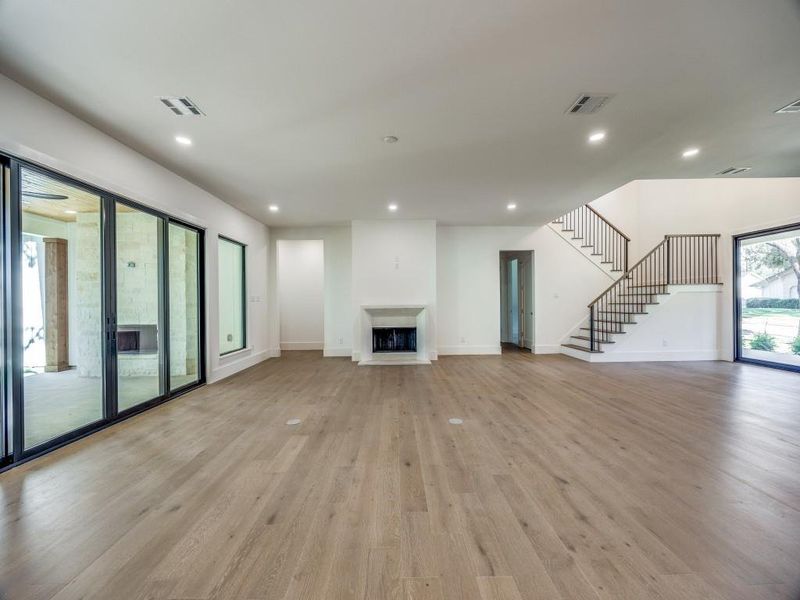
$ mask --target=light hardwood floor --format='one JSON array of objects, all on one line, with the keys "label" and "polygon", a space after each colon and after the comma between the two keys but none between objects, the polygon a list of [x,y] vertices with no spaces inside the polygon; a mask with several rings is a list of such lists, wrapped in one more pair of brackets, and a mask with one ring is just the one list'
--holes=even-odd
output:
[{"label": "light hardwood floor", "polygon": [[[317,353],[295,352],[193,393],[0,476],[3,510],[0,525],[0,596],[4,599],[358,599],[745,599],[800,598],[800,375],[729,363],[589,364],[560,356],[444,357],[431,367],[357,367],[347,359],[322,359]],[[291,418],[303,419],[298,427],[284,425]],[[463,425],[448,424],[449,417],[464,418]]]}]

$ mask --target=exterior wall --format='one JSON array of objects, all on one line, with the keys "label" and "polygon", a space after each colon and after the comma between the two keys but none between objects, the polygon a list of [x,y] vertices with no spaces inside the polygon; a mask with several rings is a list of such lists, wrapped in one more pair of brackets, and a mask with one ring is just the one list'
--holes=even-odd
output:
[{"label": "exterior wall", "polygon": [[[208,358],[208,380],[215,381],[270,357],[270,342],[266,304],[269,255],[269,232],[266,226],[205,191],[5,77],[0,75],[0,149],[165,212],[206,230],[206,354]],[[219,357],[219,283],[217,275],[217,242],[219,233],[247,243],[248,348],[224,357]]]}]

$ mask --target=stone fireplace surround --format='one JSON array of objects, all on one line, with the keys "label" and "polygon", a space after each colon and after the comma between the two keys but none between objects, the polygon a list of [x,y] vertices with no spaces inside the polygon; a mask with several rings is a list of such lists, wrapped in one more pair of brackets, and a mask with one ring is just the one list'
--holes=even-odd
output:
[{"label": "stone fireplace surround", "polygon": [[[408,365],[431,364],[426,340],[427,322],[427,309],[425,305],[362,305],[360,312],[361,351],[359,365]],[[416,352],[372,353],[372,331],[373,327],[416,327]]]}]

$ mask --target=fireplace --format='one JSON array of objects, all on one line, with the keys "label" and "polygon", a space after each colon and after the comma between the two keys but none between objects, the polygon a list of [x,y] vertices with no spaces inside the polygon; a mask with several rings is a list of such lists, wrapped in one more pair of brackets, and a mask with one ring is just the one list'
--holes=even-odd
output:
[{"label": "fireplace", "polygon": [[397,327],[383,326],[383,327],[372,327],[372,349],[373,353],[416,353],[417,349],[416,339],[417,333],[416,327]]},{"label": "fireplace", "polygon": [[118,331],[117,336],[117,349],[119,353],[138,353],[140,349],[140,331]]},{"label": "fireplace", "polygon": [[117,337],[117,351],[121,354],[158,354],[158,327],[154,324],[126,324],[118,326]]}]

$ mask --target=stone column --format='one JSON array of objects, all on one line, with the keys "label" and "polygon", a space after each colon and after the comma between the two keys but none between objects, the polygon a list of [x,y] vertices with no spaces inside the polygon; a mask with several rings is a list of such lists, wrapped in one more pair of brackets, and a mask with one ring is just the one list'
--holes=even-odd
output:
[{"label": "stone column", "polygon": [[68,345],[68,285],[67,240],[59,238],[44,238],[45,274],[45,343],[46,361],[45,372],[53,372],[62,371],[69,368]]}]

